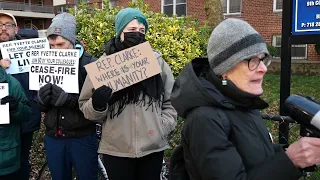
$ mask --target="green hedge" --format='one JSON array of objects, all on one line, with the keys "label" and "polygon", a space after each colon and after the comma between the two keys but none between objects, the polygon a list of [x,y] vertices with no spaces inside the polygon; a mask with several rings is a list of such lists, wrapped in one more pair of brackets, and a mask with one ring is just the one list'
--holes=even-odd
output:
[{"label": "green hedge", "polygon": [[[206,57],[206,49],[207,41],[210,35],[211,29],[206,24],[201,25],[199,21],[193,17],[169,17],[163,14],[153,12],[148,10],[148,5],[141,0],[128,4],[131,7],[138,8],[144,13],[148,20],[149,24],[149,31],[146,36],[146,38],[151,44],[153,48],[161,52],[163,57],[171,68],[175,76],[179,74],[180,70],[192,59],[198,57]],[[105,0],[103,9],[94,8],[90,8],[85,4],[80,4],[76,11],[71,12],[76,16],[77,22],[77,38],[84,41],[89,52],[96,57],[99,57],[103,54],[104,42],[115,36],[115,16],[120,9],[119,7],[113,8],[109,6],[109,2]]]}]

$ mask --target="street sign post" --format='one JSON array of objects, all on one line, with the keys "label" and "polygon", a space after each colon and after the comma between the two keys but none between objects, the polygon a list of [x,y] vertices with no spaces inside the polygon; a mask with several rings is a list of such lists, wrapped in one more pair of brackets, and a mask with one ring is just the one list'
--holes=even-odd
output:
[{"label": "street sign post", "polygon": [[[291,65],[291,48],[292,44],[315,44],[320,43],[320,0],[283,0],[282,19],[282,27],[281,50],[281,65],[280,88],[280,115],[287,115],[284,105],[285,100],[290,96]],[[280,123],[279,128],[279,143],[288,143],[289,131],[289,123]]]}]

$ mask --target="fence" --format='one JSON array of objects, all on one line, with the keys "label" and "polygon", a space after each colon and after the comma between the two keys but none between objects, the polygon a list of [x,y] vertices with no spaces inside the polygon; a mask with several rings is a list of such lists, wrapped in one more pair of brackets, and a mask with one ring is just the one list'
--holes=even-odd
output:
[{"label": "fence", "polygon": [[[266,123],[273,137],[274,141],[274,143],[279,143],[279,139],[281,139],[287,143],[285,144],[290,144],[292,143],[301,137],[303,137],[301,135],[305,136],[304,134],[306,133],[305,129],[301,128],[300,124],[296,123],[294,120],[287,116],[280,116],[276,114],[268,114],[262,113],[262,117],[266,120]],[[317,167],[314,171],[307,173],[306,172],[303,178],[300,179],[316,180],[320,180],[320,169]],[[289,128],[289,130],[288,128],[289,134],[287,138],[280,130],[279,132],[279,125],[283,123],[287,123]]]}]

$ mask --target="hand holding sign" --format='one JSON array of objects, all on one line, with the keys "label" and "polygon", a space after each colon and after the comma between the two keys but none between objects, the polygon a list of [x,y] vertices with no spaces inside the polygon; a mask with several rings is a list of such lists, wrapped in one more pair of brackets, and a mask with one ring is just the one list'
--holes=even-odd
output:
[{"label": "hand holding sign", "polygon": [[108,102],[112,94],[112,89],[109,87],[105,85],[102,86],[96,89],[93,93],[92,98],[92,102],[93,108],[97,111],[104,111],[106,109],[107,105]]},{"label": "hand holding sign", "polygon": [[52,85],[53,84],[49,83],[40,88],[40,90],[38,92],[38,100],[39,100],[41,104],[45,105],[49,105],[51,100],[51,96],[52,92],[51,94],[52,89]]},{"label": "hand holding sign", "polygon": [[5,69],[9,68],[11,63],[10,59],[6,58],[5,58],[1,60],[0,61],[0,66],[4,69]]},{"label": "hand holding sign", "polygon": [[1,105],[3,105],[9,103],[9,110],[11,111],[15,111],[17,109],[18,105],[18,103],[15,97],[11,96],[6,96],[2,98],[1,101]]},{"label": "hand holding sign", "polygon": [[68,93],[67,93],[61,88],[54,84],[52,86],[52,94],[51,105],[56,106],[62,106],[66,101],[68,97]]},{"label": "hand holding sign", "polygon": [[85,66],[88,73],[89,77],[93,84],[96,89],[104,84],[109,87],[115,92],[151,77],[161,72],[161,69],[150,45],[149,42],[146,42],[133,47],[108,56],[103,56],[96,61]]}]

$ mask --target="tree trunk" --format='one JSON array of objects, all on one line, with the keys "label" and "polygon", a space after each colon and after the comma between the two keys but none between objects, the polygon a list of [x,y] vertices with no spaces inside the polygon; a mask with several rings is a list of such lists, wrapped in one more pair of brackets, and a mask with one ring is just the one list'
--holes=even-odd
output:
[{"label": "tree trunk", "polygon": [[218,25],[223,19],[223,10],[221,2],[221,0],[204,0],[205,10],[208,23],[208,24],[212,29]]}]

